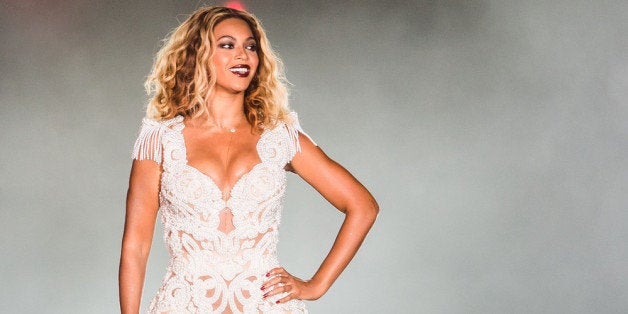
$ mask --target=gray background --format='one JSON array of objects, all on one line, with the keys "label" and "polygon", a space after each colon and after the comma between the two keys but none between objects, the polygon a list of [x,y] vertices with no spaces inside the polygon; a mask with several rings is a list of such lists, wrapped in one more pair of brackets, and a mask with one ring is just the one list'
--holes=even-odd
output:
[{"label": "gray background", "polygon": [[[356,258],[322,300],[307,303],[313,313],[628,313],[628,167],[628,3],[624,1],[475,1],[247,1],[248,8],[263,21],[271,41],[285,62],[292,87],[291,105],[300,115],[303,126],[327,153],[353,172],[375,195],[382,208],[378,221]],[[2,234],[0,268],[0,311],[8,313],[113,313],[117,311],[117,271],[131,149],[147,99],[142,86],[162,37],[202,3],[198,1],[13,1],[3,1],[0,8],[0,133],[0,230]],[[343,216],[292,174],[281,234],[280,259],[297,276],[308,277],[315,271],[331,244]],[[144,306],[156,291],[166,268],[167,253],[157,232],[147,273]]]}]

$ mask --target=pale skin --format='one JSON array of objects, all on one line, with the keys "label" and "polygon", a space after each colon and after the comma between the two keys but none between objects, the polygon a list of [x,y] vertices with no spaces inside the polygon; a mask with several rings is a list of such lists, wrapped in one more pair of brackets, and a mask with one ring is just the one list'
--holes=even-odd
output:
[{"label": "pale skin", "polygon": [[[259,62],[254,40],[249,25],[239,19],[232,18],[220,22],[214,29],[214,56],[211,61],[216,69],[217,85],[209,103],[208,115],[196,118],[185,118],[184,138],[190,165],[209,175],[221,190],[225,199],[229,197],[229,192],[238,179],[260,161],[255,148],[261,132],[248,123],[243,112],[244,93],[254,74]],[[378,205],[366,188],[346,170],[330,158],[304,135],[300,134],[301,149],[287,166],[286,170],[296,173],[313,187],[335,207],[345,214],[344,221],[329,253],[310,280],[299,279],[282,268],[271,269],[266,275],[267,279],[260,288],[265,292],[264,298],[288,291],[287,296],[277,301],[282,303],[293,299],[314,300],[320,298],[330,287],[353,258],[375,220],[378,212]],[[146,265],[151,246],[159,204],[158,198],[162,168],[152,160],[133,160],[126,203],[126,216],[119,273],[120,304],[122,313],[138,313],[144,280]],[[229,69],[236,65],[248,65],[252,72],[246,77],[236,76]],[[227,210],[221,217],[221,227],[227,230],[234,228]],[[228,132],[231,128],[238,130],[234,133]]]}]

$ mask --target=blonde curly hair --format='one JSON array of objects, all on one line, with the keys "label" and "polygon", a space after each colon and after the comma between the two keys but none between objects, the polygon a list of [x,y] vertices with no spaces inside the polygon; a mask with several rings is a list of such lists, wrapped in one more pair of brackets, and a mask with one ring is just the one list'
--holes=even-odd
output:
[{"label": "blonde curly hair", "polygon": [[152,71],[144,84],[149,95],[154,94],[147,107],[147,117],[157,120],[165,120],[179,115],[195,117],[203,115],[207,110],[208,100],[214,89],[216,83],[215,70],[209,61],[213,54],[212,45],[215,41],[213,30],[218,23],[230,18],[237,18],[247,22],[257,43],[258,48],[257,52],[260,61],[255,75],[245,93],[244,111],[249,123],[256,127],[271,126],[280,121],[289,121],[288,94],[282,62],[273,50],[258,19],[249,13],[225,7],[204,7],[196,11],[180,25],[170,33],[163,46],[156,55]]}]

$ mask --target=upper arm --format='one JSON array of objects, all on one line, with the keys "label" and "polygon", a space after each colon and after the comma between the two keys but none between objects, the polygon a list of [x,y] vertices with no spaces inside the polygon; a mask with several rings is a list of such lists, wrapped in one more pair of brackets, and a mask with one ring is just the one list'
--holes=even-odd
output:
[{"label": "upper arm", "polygon": [[126,202],[126,213],[123,246],[139,249],[146,255],[151,243],[159,204],[159,195],[161,171],[161,166],[153,160],[134,160],[132,165]]},{"label": "upper arm", "polygon": [[350,173],[339,164],[330,158],[304,134],[299,133],[299,140],[302,151],[295,155],[290,163],[290,170],[296,173],[313,187],[326,199],[333,205],[340,210],[344,212],[353,209],[372,214],[377,214],[378,208],[376,201],[366,188]]},{"label": "upper arm", "polygon": [[126,202],[126,215],[123,242],[124,247],[132,246],[141,250],[150,248],[159,204],[159,193],[162,168],[161,164],[163,151],[162,142],[163,133],[167,131],[166,123],[144,118],[137,138],[135,142],[132,155],[133,159]]}]

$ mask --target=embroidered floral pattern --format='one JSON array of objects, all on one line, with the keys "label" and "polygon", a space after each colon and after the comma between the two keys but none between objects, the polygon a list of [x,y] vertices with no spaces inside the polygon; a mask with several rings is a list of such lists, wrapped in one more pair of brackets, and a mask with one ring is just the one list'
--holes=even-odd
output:
[{"label": "embroidered floral pattern", "polygon": [[[182,132],[184,125],[181,115],[166,121],[144,120],[133,154],[134,159],[151,159],[163,166],[160,195],[160,212],[164,230],[164,239],[170,253],[169,265],[161,287],[149,306],[148,313],[307,313],[303,301],[294,300],[281,304],[274,303],[286,294],[281,294],[264,300],[260,289],[267,271],[280,265],[277,258],[278,227],[280,222],[286,187],[285,166],[299,150],[298,135],[300,129],[297,118],[293,114],[291,122],[278,124],[275,128],[265,130],[257,143],[257,150],[261,161],[239,179],[230,191],[229,198],[224,200],[220,190],[211,178],[187,164],[185,143]],[[228,210],[231,215],[222,215],[231,218],[234,228],[230,230],[220,230],[221,214]]]}]

